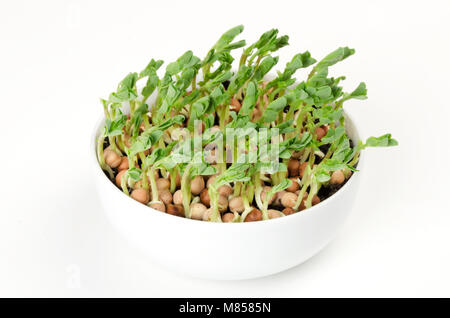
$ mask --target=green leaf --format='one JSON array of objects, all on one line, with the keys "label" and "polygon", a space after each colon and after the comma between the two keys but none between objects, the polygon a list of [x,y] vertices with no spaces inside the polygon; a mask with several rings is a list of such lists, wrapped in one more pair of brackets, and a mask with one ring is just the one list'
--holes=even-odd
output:
[{"label": "green leaf", "polygon": [[270,51],[273,52],[285,46],[289,45],[288,40],[289,42],[289,36],[285,35],[280,37],[275,40],[270,48]]},{"label": "green leaf", "polygon": [[220,50],[224,48],[231,43],[232,40],[244,30],[244,26],[243,25],[239,25],[235,27],[234,27],[227,31],[222,35],[214,46],[215,50]]},{"label": "green leaf", "polygon": [[276,193],[284,190],[291,186],[293,181],[289,179],[283,179],[280,183],[272,187],[272,188],[270,191],[270,192],[272,195],[272,196]]},{"label": "green leaf", "polygon": [[295,131],[295,129],[292,125],[294,121],[295,120],[287,120],[289,121],[285,121],[275,126],[275,128],[278,128],[280,134],[284,134],[289,133]]},{"label": "green leaf", "polygon": [[347,47],[340,47],[326,56],[316,65],[316,69],[325,68],[329,67],[345,59],[351,55],[355,54],[355,50]]},{"label": "green leaf", "polygon": [[245,46],[245,41],[243,40],[232,43],[233,39],[243,31],[244,27],[240,25],[229,30],[222,35],[211,50],[208,53],[201,63],[202,66],[211,66],[211,64],[218,60],[223,53]]},{"label": "green leaf", "polygon": [[362,100],[367,99],[367,91],[366,84],[363,82],[361,82],[355,90],[349,94],[345,94],[341,101],[343,101],[351,99],[357,99]]},{"label": "green leaf", "polygon": [[290,159],[292,155],[292,152],[288,149],[284,149],[279,153],[279,157],[282,159]]},{"label": "green leaf", "polygon": [[310,52],[307,51],[303,53],[296,54],[289,63],[287,63],[284,73],[286,75],[292,76],[298,69],[302,68],[306,68],[315,63],[316,63],[316,59],[312,58]]},{"label": "green leaf", "polygon": [[170,170],[174,168],[178,165],[179,161],[175,161],[172,157],[166,157],[159,161],[158,167],[159,166],[160,166],[167,170]]},{"label": "green leaf", "polygon": [[182,91],[176,87],[172,82],[168,86],[167,92],[161,105],[159,109],[158,110],[157,118],[157,122],[159,122],[159,119],[163,117],[166,113],[168,113],[170,109],[175,103],[182,93]]},{"label": "green leaf", "polygon": [[341,137],[334,142],[334,148],[335,148],[331,158],[332,159],[342,162],[347,162],[351,159],[350,157],[355,154],[355,150],[350,147],[350,140],[346,134],[342,134]]},{"label": "green leaf", "polygon": [[279,148],[279,157],[285,159],[289,159],[291,155],[292,151],[299,151],[309,146],[310,146],[313,141],[312,136],[309,132],[304,132],[301,137],[302,138],[295,137],[291,138],[280,143]]},{"label": "green leaf", "polygon": [[144,151],[151,148],[153,144],[157,143],[162,136],[164,131],[160,130],[154,130],[150,129],[148,130],[143,132],[135,141],[131,146],[129,150],[131,155],[135,155],[136,154]]},{"label": "green leaf", "polygon": [[132,168],[127,171],[127,172],[129,176],[132,180],[136,181],[136,182],[140,180],[142,175],[142,171],[140,169],[136,168]]},{"label": "green leaf", "polygon": [[350,94],[351,98],[358,99],[366,99],[367,97],[367,91],[366,84],[363,82],[361,82],[355,90]]},{"label": "green leaf", "polygon": [[286,106],[287,105],[287,101],[286,97],[283,96],[275,100],[268,105],[263,114],[261,118],[261,121],[265,123],[269,123],[276,120],[279,112],[283,110]]},{"label": "green leaf", "polygon": [[320,169],[314,173],[314,176],[317,181],[321,183],[324,183],[329,181],[331,177],[330,178],[329,172],[323,169]]},{"label": "green leaf", "polygon": [[138,77],[137,73],[133,72],[135,73],[129,73],[119,84],[119,89],[123,88],[132,89],[135,85],[138,78]]},{"label": "green leaf", "polygon": [[234,163],[224,172],[217,177],[215,182],[213,186],[217,188],[218,188],[223,185],[233,182],[245,182],[250,180],[250,176],[247,176],[247,171],[250,167],[250,164],[244,163]]},{"label": "green leaf", "polygon": [[241,40],[230,44],[225,47],[226,50],[232,50],[240,48],[246,45],[246,41],[245,40]]},{"label": "green leaf", "polygon": [[297,54],[293,57],[291,61],[287,63],[284,72],[282,73],[276,78],[268,84],[267,89],[268,89],[277,85],[280,86],[284,83],[287,83],[283,86],[291,85],[296,81],[288,82],[292,75],[294,75],[297,70],[301,68],[305,68],[315,63],[316,61],[310,54],[307,50],[306,52]]},{"label": "green leaf", "polygon": [[140,72],[139,77],[140,78],[142,78],[148,76],[152,74],[158,70],[164,62],[162,60],[158,60],[156,61],[153,59],[152,59],[143,71]]},{"label": "green leaf", "polygon": [[[251,55],[250,59],[248,60],[248,64],[251,65],[253,64],[253,60],[258,56],[260,58],[285,46],[288,45],[288,41],[289,37],[287,35],[283,36],[277,38],[278,33],[278,29],[272,29],[262,34],[258,41],[248,47],[244,51],[243,55],[245,58]],[[252,53],[256,47],[257,50],[256,53]],[[242,62],[246,60],[245,59],[240,61]]]},{"label": "green leaf", "polygon": [[225,103],[229,98],[229,97],[224,88],[222,84],[216,86],[210,95],[210,103],[209,108],[204,112],[209,113],[213,113],[216,107]]},{"label": "green leaf", "polygon": [[333,171],[340,170],[348,168],[348,166],[346,163],[339,161],[335,159],[324,159],[320,164],[321,168],[326,170],[327,171]]},{"label": "green leaf", "polygon": [[[213,56],[213,60],[217,60],[221,63],[220,64],[213,73],[207,72],[204,77],[203,82],[199,83],[205,83],[212,78],[214,78],[226,71],[230,70],[234,59],[231,54],[227,51],[219,53],[218,53]],[[213,62],[212,60],[211,63]]]},{"label": "green leaf", "polygon": [[200,95],[200,94],[199,90],[194,90],[190,94],[186,96],[186,95],[181,99],[179,103],[176,104],[176,108],[178,112],[185,106],[191,104],[196,100],[197,100]]},{"label": "green leaf", "polygon": [[313,139],[312,136],[312,134],[306,131],[302,134],[302,135],[300,139],[297,138],[295,143],[291,145],[291,149],[298,151],[301,150],[309,145]]},{"label": "green leaf", "polygon": [[340,107],[339,109],[334,109],[333,106],[329,105],[328,106],[324,106],[316,109],[314,109],[313,114],[314,118],[319,120],[319,125],[323,125],[332,123],[340,121],[340,120],[343,116],[343,111]]},{"label": "green leaf", "polygon": [[207,114],[204,118],[203,122],[205,123],[206,129],[208,129],[212,127],[213,125],[214,127],[215,119],[215,118],[213,114]]},{"label": "green leaf", "polygon": [[207,84],[208,87],[212,87],[220,84],[228,80],[232,77],[233,73],[229,71],[227,71],[223,73],[214,78],[209,82]]},{"label": "green leaf", "polygon": [[[307,82],[307,86],[316,88],[318,87],[325,86],[329,84],[328,73],[328,68],[321,68],[316,71],[313,76],[310,77]],[[315,69],[318,66],[316,65]]]},{"label": "green leaf", "polygon": [[315,96],[322,100],[328,100],[332,98],[333,97],[331,87],[327,86],[323,86],[323,87],[318,88],[315,93]]},{"label": "green leaf", "polygon": [[120,103],[128,101],[135,100],[138,96],[135,90],[123,89],[122,89],[118,91],[110,94],[109,99],[110,102],[115,103]]},{"label": "green leaf", "polygon": [[116,119],[112,121],[108,118],[105,119],[105,125],[103,133],[103,136],[107,136],[111,137],[113,136],[122,135],[123,131],[123,127],[124,127],[126,123],[127,117],[126,115],[120,114]]},{"label": "green leaf", "polygon": [[251,122],[250,117],[248,116],[243,116],[234,112],[231,112],[230,115],[233,119],[227,124],[226,128],[232,128],[237,129],[241,128],[245,130],[246,129],[254,129],[258,126],[255,123]]},{"label": "green leaf", "polygon": [[114,103],[119,103],[136,99],[138,97],[137,93],[134,88],[137,80],[138,78],[138,74],[136,73],[130,73],[119,83],[117,91],[111,94],[110,95],[109,100]]},{"label": "green leaf", "polygon": [[185,119],[184,115],[177,115],[173,117],[168,119],[159,125],[158,124],[157,129],[162,130],[162,131],[166,130],[170,127],[177,124],[179,125],[183,123]]},{"label": "green leaf", "polygon": [[131,123],[133,127],[132,136],[137,136],[139,133],[140,126],[143,120],[143,116],[147,114],[148,110],[148,105],[146,104],[141,104],[135,111],[133,114],[133,116],[131,118]]},{"label": "green leaf", "polygon": [[193,68],[190,68],[183,70],[179,79],[177,80],[176,85],[181,91],[184,91],[190,86],[193,79],[197,73],[197,70]]},{"label": "green leaf", "polygon": [[166,72],[171,76],[175,75],[181,71],[191,63],[192,63],[192,59],[194,58],[193,53],[192,51],[188,50],[180,57],[174,62],[168,64],[166,68]]},{"label": "green leaf", "polygon": [[144,97],[145,98],[149,97],[155,90],[159,83],[159,78],[156,73],[156,71],[152,72],[150,72],[145,86],[142,90],[142,94]]},{"label": "green leaf", "polygon": [[390,134],[386,134],[379,137],[369,137],[366,141],[366,142],[363,146],[364,148],[369,147],[384,147],[397,146],[398,142],[390,136],[392,135]]},{"label": "green leaf", "polygon": [[340,138],[345,134],[345,127],[341,126],[340,126],[335,129],[331,128],[329,128],[329,129],[326,136],[321,139],[321,144],[327,144],[332,143]]},{"label": "green leaf", "polygon": [[278,57],[266,56],[257,67],[254,74],[253,78],[258,82],[263,79],[266,74],[278,63],[279,58]]},{"label": "green leaf", "polygon": [[270,41],[259,49],[256,53],[256,55],[261,56],[262,56],[270,52],[274,52],[283,47],[288,45],[289,36],[285,35],[280,37],[273,39],[275,38],[270,39]]},{"label": "green leaf", "polygon": [[227,90],[228,91],[230,96],[234,95],[244,84],[244,83],[248,81],[252,74],[254,69],[254,67],[250,67],[243,65],[238,71],[237,73],[230,82],[230,84]]},{"label": "green leaf", "polygon": [[261,35],[257,42],[254,45],[253,43],[253,47],[259,49],[265,46],[275,40],[278,33],[278,30],[276,29],[272,29],[268,31],[267,31]]},{"label": "green leaf", "polygon": [[165,149],[161,148],[156,148],[158,149],[153,150],[151,154],[145,158],[145,160],[144,165],[147,167],[154,165],[155,165],[155,163],[161,160],[166,156],[166,152]]},{"label": "green leaf", "polygon": [[213,175],[217,173],[216,168],[206,163],[201,163],[199,164],[195,164],[192,169],[191,171],[191,175],[193,176],[202,175],[202,176],[209,175]]},{"label": "green leaf", "polygon": [[190,115],[188,123],[188,128],[192,131],[194,127],[194,123],[196,120],[200,120],[201,118],[206,112],[210,106],[210,98],[209,96],[205,96],[192,103]]},{"label": "green leaf", "polygon": [[241,108],[239,112],[239,115],[244,116],[250,116],[256,104],[258,96],[258,92],[256,83],[254,81],[250,81],[252,82],[249,82],[247,87],[245,97],[242,104]]},{"label": "green leaf", "polygon": [[159,100],[163,100],[165,97],[167,93],[169,86],[169,85],[173,84],[173,81],[172,76],[171,76],[166,72],[162,78],[160,80],[158,84],[158,98]]}]

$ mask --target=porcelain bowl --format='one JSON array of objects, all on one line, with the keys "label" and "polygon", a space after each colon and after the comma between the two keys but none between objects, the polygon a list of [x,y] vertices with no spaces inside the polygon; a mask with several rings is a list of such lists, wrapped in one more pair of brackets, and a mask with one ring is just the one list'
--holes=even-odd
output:
[{"label": "porcelain bowl", "polygon": [[[196,277],[217,280],[240,280],[266,276],[286,270],[304,262],[322,250],[337,234],[350,212],[358,189],[361,171],[354,173],[345,185],[335,194],[309,209],[284,217],[264,221],[240,223],[218,223],[199,221],[173,216],[153,209],[134,200],[126,195],[110,181],[101,168],[97,160],[96,141],[104,124],[104,120],[99,120],[92,134],[90,148],[94,179],[105,214],[116,230],[134,246],[139,248],[154,261],[173,271]],[[355,144],[359,139],[358,131],[350,117],[345,113],[347,132]],[[363,165],[363,155],[358,164],[359,170]]]}]

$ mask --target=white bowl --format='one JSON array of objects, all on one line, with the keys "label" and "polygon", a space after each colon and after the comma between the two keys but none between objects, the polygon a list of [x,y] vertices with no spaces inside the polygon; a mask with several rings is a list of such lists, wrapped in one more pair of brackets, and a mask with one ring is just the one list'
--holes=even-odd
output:
[{"label": "white bowl", "polygon": [[[109,180],[98,164],[96,152],[96,139],[99,135],[104,123],[103,119],[98,121],[91,139],[91,157],[95,182],[106,215],[115,228],[133,245],[141,249],[156,262],[174,271],[196,277],[219,280],[236,280],[256,278],[273,274],[289,269],[307,260],[324,248],[336,235],[343,224],[351,209],[357,193],[361,171],[354,173],[345,185],[335,194],[311,208],[289,216],[265,221],[240,223],[218,223],[193,220],[174,216],[158,211],[139,203],[126,195]],[[352,119],[346,114],[346,125],[348,134],[355,144],[360,139]],[[362,167],[362,156],[357,168]]]}]

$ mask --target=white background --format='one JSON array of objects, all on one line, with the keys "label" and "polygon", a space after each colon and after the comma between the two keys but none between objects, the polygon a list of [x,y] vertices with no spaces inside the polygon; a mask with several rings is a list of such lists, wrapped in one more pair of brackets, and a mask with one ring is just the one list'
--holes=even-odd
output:
[{"label": "white background", "polygon": [[[249,297],[372,296],[450,296],[450,286],[449,145],[448,132],[450,79],[450,1],[372,1],[178,1],[74,1],[2,1],[0,8],[1,181],[0,186],[0,296],[143,296],[166,297],[244,296]],[[358,123],[364,137],[391,132],[400,143],[398,148],[367,150],[364,175],[353,212],[340,236],[322,252],[306,263],[286,272],[262,279],[236,282],[203,281],[175,275],[155,265],[127,244],[111,227],[103,215],[90,174],[89,140],[94,124],[102,113],[99,98],[107,96],[126,73],[141,70],[151,57],[171,61],[189,48],[202,57],[222,32],[237,24],[245,24],[244,38],[251,43],[263,32],[275,26],[290,37],[290,46],[280,50],[280,69],[293,54],[308,50],[318,59],[339,46],[356,47],[356,54],[333,69],[334,75],[346,75],[345,87],[349,90],[364,80],[369,88],[369,100],[349,102],[346,108]]]}]

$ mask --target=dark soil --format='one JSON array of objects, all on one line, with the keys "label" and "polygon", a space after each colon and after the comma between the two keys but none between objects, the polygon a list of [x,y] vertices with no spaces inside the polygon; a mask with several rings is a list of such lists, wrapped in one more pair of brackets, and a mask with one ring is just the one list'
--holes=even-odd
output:
[{"label": "dark soil", "polygon": [[334,194],[341,188],[342,188],[349,179],[346,179],[342,184],[336,185],[329,185],[321,187],[318,192],[318,195],[321,201],[323,201],[328,198]]},{"label": "dark soil", "polygon": [[222,83],[223,87],[224,85],[225,90],[227,90],[230,84],[230,82],[231,81],[227,80],[223,82]]}]

